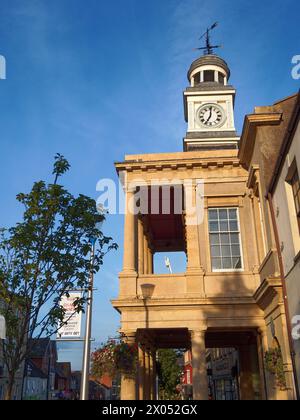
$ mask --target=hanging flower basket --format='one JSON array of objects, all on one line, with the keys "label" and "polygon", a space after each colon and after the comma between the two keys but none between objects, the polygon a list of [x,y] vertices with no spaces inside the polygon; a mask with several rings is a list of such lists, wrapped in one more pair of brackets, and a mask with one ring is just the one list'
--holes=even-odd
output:
[{"label": "hanging flower basket", "polygon": [[282,352],[281,352],[280,348],[274,348],[276,349],[271,349],[267,352],[265,354],[265,362],[266,368],[269,372],[275,376],[277,385],[281,390],[285,390],[287,386],[286,382],[284,369],[283,364]]},{"label": "hanging flower basket", "polygon": [[137,345],[130,345],[126,343],[113,340],[111,340],[104,344],[97,350],[92,354],[92,374],[98,377],[102,377],[106,374],[112,378],[116,377],[116,375],[121,374],[131,375],[135,373],[136,369],[137,355]]},{"label": "hanging flower basket", "polygon": [[116,376],[116,371],[114,353],[116,345],[116,341],[111,340],[104,344],[92,354],[91,361],[92,359],[92,375],[100,378],[107,375],[113,378]]},{"label": "hanging flower basket", "polygon": [[138,349],[137,345],[131,345],[121,342],[115,349],[115,363],[117,371],[128,375],[136,373],[137,357]]}]

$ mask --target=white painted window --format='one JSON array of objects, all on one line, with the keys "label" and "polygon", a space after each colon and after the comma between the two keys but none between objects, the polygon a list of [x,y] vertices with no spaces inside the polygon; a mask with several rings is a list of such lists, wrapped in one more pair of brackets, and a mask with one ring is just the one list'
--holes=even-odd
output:
[{"label": "white painted window", "polygon": [[210,246],[211,259],[212,267],[212,271],[216,272],[221,271],[239,271],[243,270],[243,265],[240,228],[238,208],[213,208],[209,210],[209,224]]}]

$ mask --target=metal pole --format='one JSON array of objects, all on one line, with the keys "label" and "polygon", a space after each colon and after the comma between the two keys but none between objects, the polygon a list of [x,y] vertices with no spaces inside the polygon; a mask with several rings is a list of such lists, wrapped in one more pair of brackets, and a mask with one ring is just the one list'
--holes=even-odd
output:
[{"label": "metal pole", "polygon": [[86,324],[85,331],[84,348],[83,355],[82,372],[81,385],[80,400],[88,400],[89,394],[89,381],[90,359],[90,348],[91,338],[92,316],[93,292],[94,275],[93,270],[95,250],[95,240],[91,240],[91,265],[89,281],[87,306],[86,313]]}]

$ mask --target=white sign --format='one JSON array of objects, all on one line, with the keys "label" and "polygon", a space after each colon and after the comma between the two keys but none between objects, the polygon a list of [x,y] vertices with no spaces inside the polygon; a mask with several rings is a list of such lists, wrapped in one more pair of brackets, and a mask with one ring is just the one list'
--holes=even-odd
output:
[{"label": "white sign", "polygon": [[3,316],[1,314],[0,316],[0,339],[3,340],[6,338],[6,329],[5,320]]},{"label": "white sign", "polygon": [[65,296],[61,299],[61,305],[65,310],[65,314],[63,322],[68,323],[59,329],[57,336],[59,339],[70,338],[79,338],[81,335],[81,325],[82,313],[76,313],[74,307],[74,303],[77,299],[81,298],[81,293],[76,292],[72,293],[69,293],[69,297]]}]

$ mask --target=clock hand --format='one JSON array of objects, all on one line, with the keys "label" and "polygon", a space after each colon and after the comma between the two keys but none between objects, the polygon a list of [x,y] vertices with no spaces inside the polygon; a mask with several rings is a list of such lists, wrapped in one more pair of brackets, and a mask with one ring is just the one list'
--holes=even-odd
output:
[{"label": "clock hand", "polygon": [[207,120],[206,119],[206,123],[209,122],[209,121],[212,116],[212,106],[210,109],[210,114]]}]

